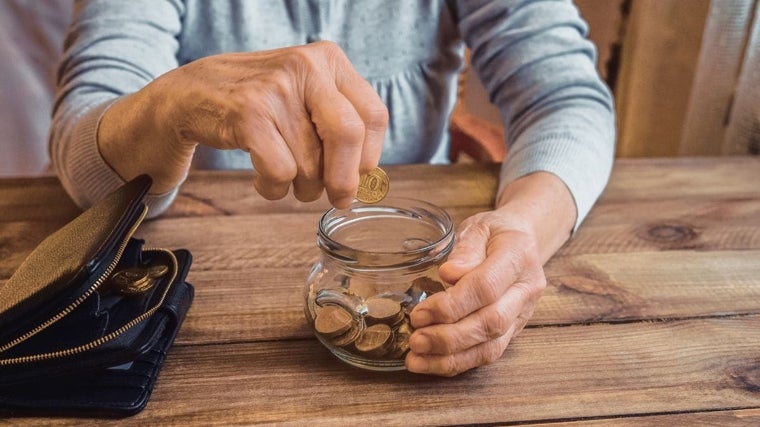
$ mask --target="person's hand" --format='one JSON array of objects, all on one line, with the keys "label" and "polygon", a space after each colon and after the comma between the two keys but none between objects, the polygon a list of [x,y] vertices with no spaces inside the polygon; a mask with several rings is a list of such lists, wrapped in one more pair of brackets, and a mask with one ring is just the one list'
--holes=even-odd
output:
[{"label": "person's hand", "polygon": [[444,292],[435,293],[416,306],[409,317],[415,330],[410,338],[410,351],[405,359],[408,371],[446,376],[452,376],[499,359],[514,336],[522,330],[532,315],[546,285],[543,264],[568,238],[575,220],[575,207],[571,196],[560,180],[549,173],[535,173],[514,182],[503,193],[501,207],[492,211],[476,214],[459,224],[454,247],[447,260],[438,268],[441,279],[452,285]]},{"label": "person's hand", "polygon": [[416,329],[410,340],[410,354],[406,357],[409,371],[450,376],[494,361],[501,357],[511,339],[522,330],[530,317],[546,285],[546,281],[536,247],[535,236],[511,227],[497,210],[467,218],[461,225],[456,237],[456,243],[447,261],[439,269],[442,280],[455,285],[443,292],[433,294],[415,308],[411,314],[412,326]]},{"label": "person's hand", "polygon": [[302,201],[317,200],[325,188],[331,204],[345,208],[355,196],[360,177],[378,164],[388,117],[387,109],[371,86],[357,73],[341,49],[332,42],[319,42],[307,45],[261,52],[221,54],[200,59],[166,73],[135,94],[125,97],[108,110],[101,122],[99,144],[105,159],[125,179],[143,172],[151,173],[154,180],[153,193],[160,193],[175,187],[184,179],[197,143],[220,149],[241,149],[249,153],[256,172],[253,185],[266,199],[279,199],[287,194],[292,183],[295,197]]}]

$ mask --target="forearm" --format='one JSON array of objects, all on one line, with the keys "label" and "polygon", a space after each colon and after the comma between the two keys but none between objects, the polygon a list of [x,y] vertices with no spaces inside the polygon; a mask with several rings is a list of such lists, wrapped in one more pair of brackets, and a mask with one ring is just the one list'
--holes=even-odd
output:
[{"label": "forearm", "polygon": [[[66,190],[80,207],[87,207],[122,184],[127,175],[114,170],[116,161],[104,159],[98,140],[100,127],[111,111],[119,97],[139,90],[155,77],[177,66],[175,54],[182,10],[181,2],[173,0],[160,1],[150,0],[105,3],[98,0],[77,2],[59,70],[59,79],[50,138],[51,160]],[[173,194],[164,194],[162,198],[150,196],[147,201],[151,208],[150,215],[158,214],[170,204]],[[142,141],[139,135],[130,142]]]},{"label": "forearm", "polygon": [[536,249],[543,265],[569,238],[576,222],[577,212],[576,206],[568,187],[556,176],[547,172],[536,172],[522,177],[512,182],[506,186],[497,199],[496,210],[510,227],[524,232],[535,237]]},{"label": "forearm", "polygon": [[[457,3],[461,18],[460,27],[467,43],[473,50],[473,65],[482,79],[491,98],[500,109],[508,140],[507,156],[502,170],[500,192],[508,185],[526,175],[542,171],[555,175],[568,187],[577,208],[575,228],[579,225],[607,183],[614,156],[615,122],[613,102],[610,92],[596,72],[594,46],[586,37],[587,27],[570,1],[538,1],[493,2],[472,0]],[[529,28],[532,37],[523,36]],[[510,14],[504,14],[509,4]]]}]

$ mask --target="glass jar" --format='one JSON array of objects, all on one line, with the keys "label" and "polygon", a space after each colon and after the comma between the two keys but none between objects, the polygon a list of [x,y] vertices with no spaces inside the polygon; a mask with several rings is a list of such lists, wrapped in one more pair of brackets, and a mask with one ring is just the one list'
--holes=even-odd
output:
[{"label": "glass jar", "polygon": [[319,222],[317,243],[322,254],[309,273],[304,293],[306,317],[319,341],[342,361],[364,369],[387,371],[404,369],[404,360],[409,347],[409,338],[413,330],[409,318],[412,309],[429,295],[444,290],[446,286],[438,275],[438,268],[448,255],[454,243],[452,220],[442,208],[423,201],[399,198],[387,198],[376,204],[363,204],[357,201],[344,210],[332,209],[326,212]]}]

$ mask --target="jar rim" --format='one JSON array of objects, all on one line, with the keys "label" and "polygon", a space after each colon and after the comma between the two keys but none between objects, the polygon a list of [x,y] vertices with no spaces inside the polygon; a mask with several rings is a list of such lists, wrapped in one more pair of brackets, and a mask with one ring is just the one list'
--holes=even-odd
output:
[{"label": "jar rim", "polygon": [[[405,266],[435,262],[446,256],[453,245],[453,222],[449,214],[442,208],[432,203],[417,199],[401,197],[387,197],[378,203],[370,204],[355,201],[345,209],[331,208],[323,214],[319,222],[318,233],[318,245],[328,255],[345,263],[373,268],[383,267],[384,268]],[[399,218],[420,220],[434,227],[440,235],[430,241],[418,239],[426,244],[408,249],[370,251],[350,246],[331,237],[334,231],[346,226],[355,225],[372,214],[395,215]]]}]

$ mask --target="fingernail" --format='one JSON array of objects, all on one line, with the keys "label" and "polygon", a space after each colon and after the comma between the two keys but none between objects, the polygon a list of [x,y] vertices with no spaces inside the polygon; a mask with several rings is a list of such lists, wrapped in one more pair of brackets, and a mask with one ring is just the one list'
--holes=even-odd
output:
[{"label": "fingernail", "polygon": [[426,354],[431,351],[432,347],[430,339],[426,336],[418,332],[414,334],[410,337],[409,346],[411,351],[418,354]]}]

